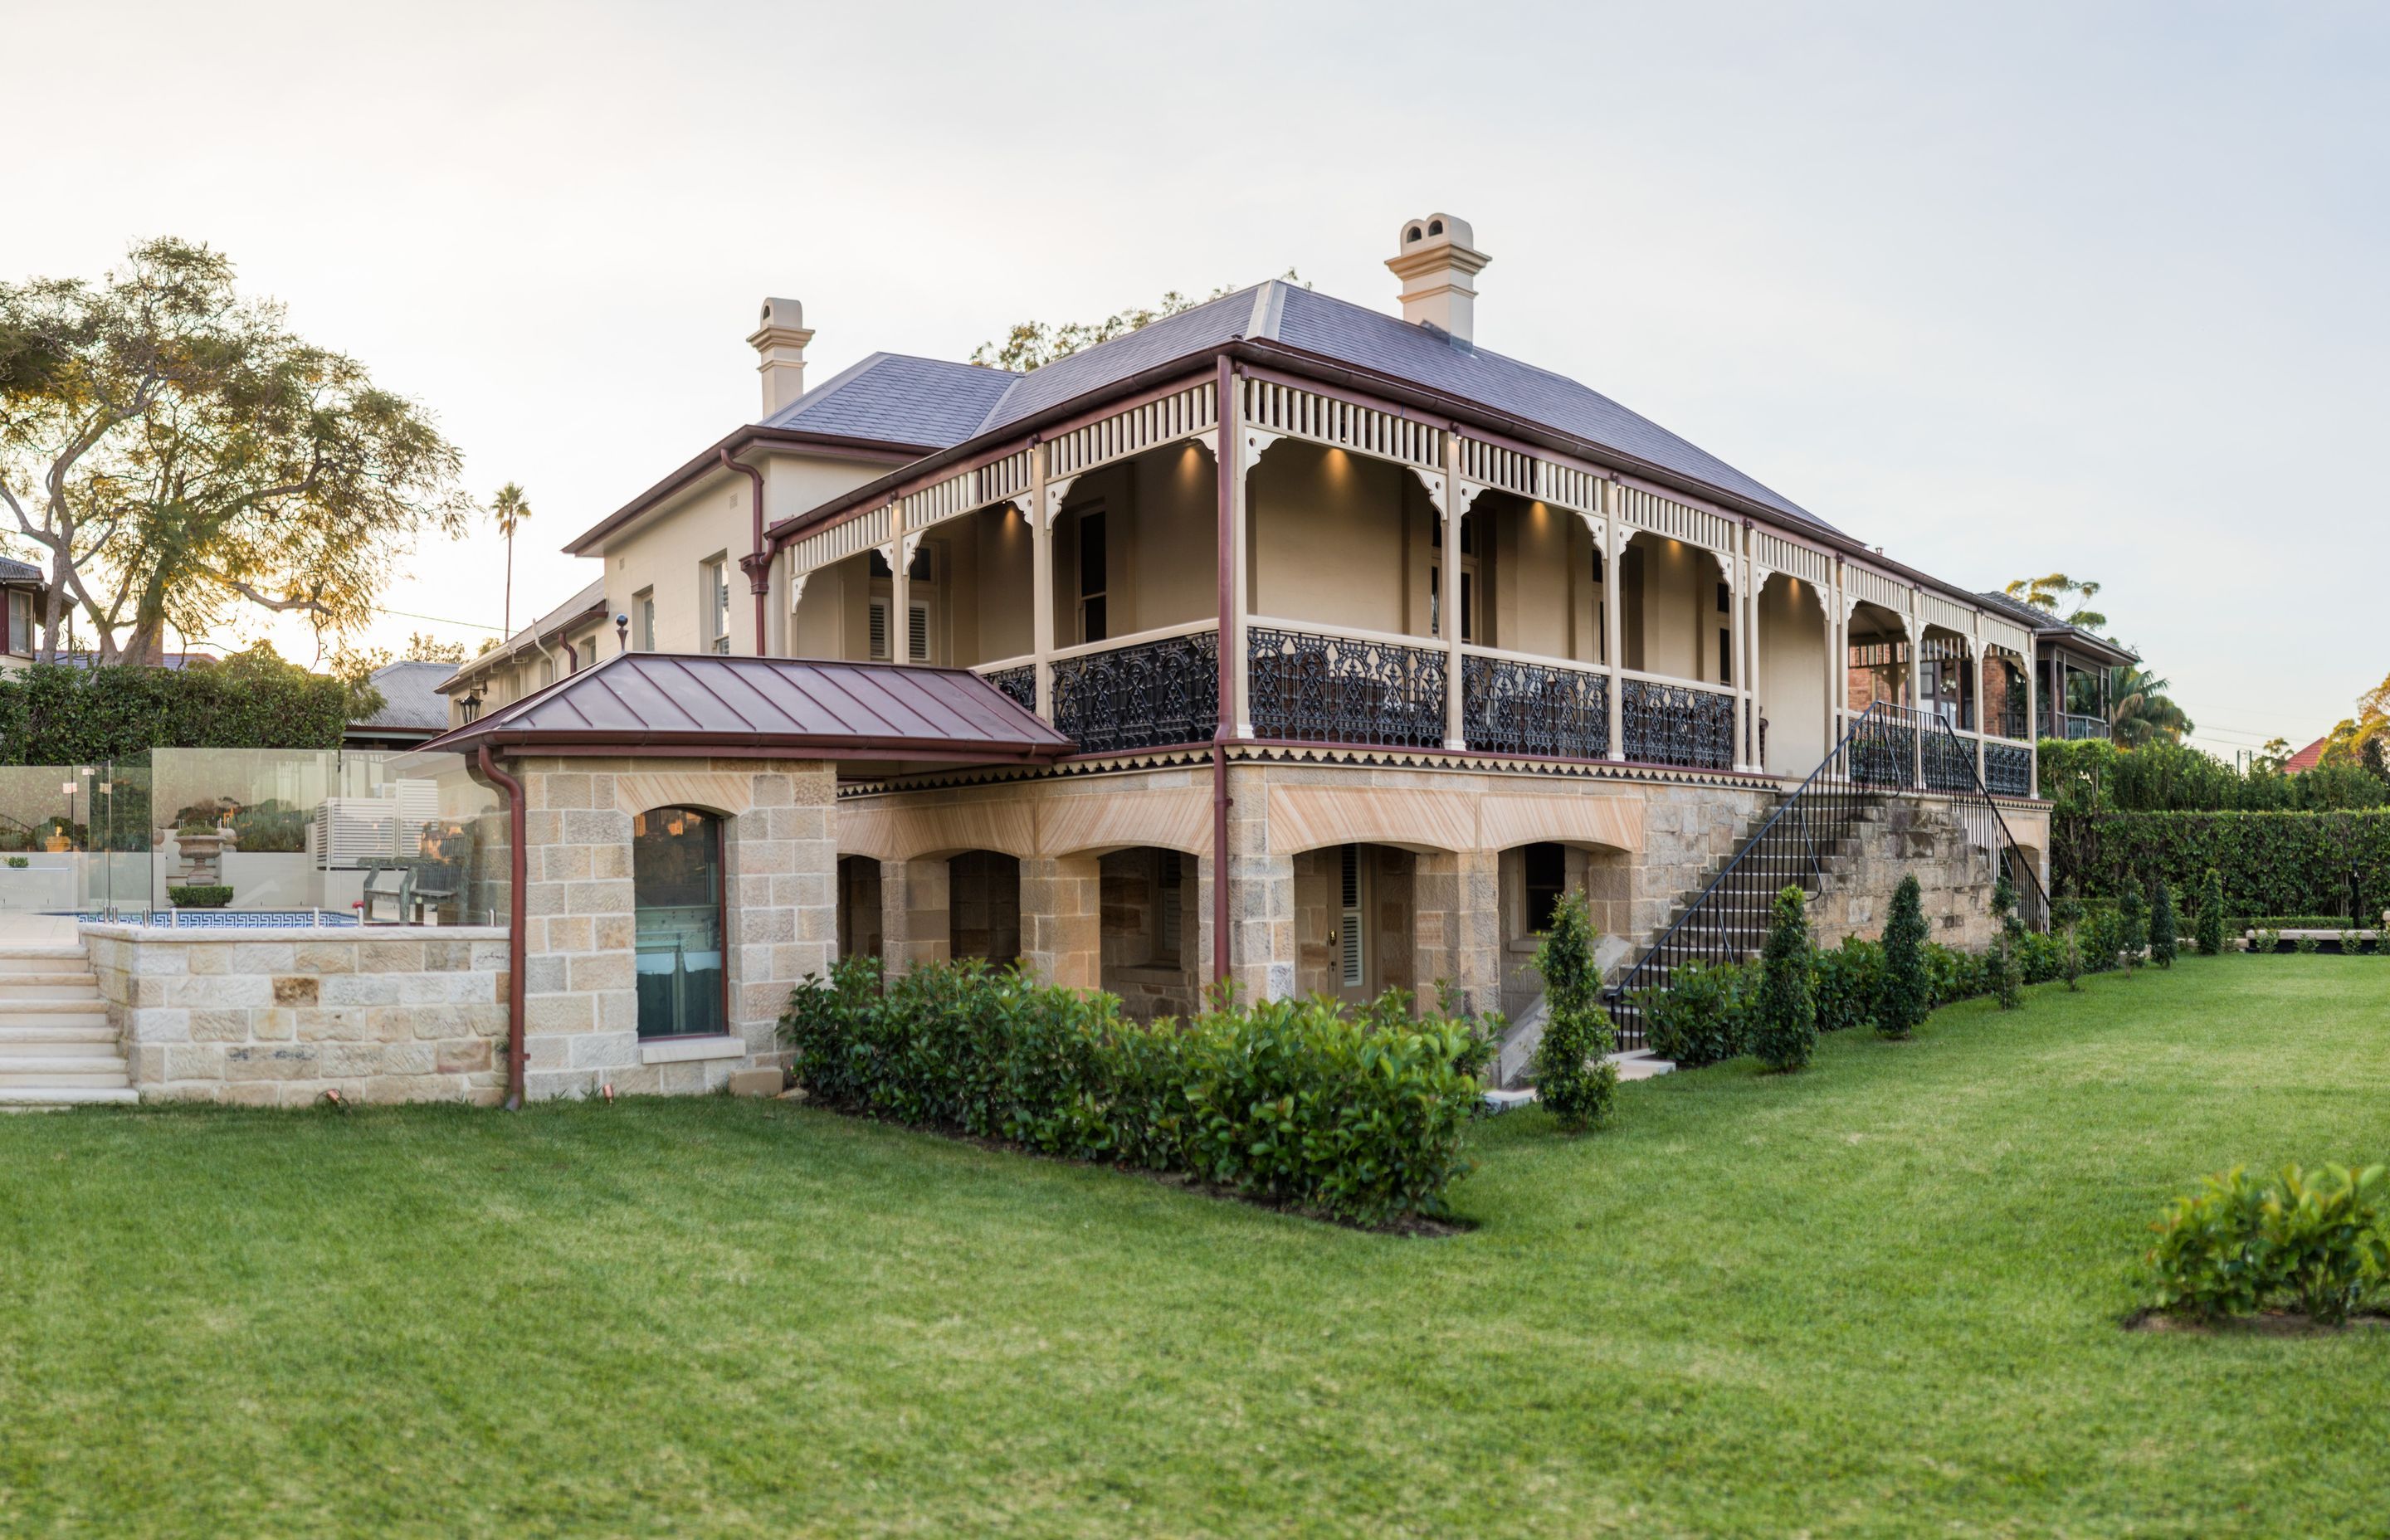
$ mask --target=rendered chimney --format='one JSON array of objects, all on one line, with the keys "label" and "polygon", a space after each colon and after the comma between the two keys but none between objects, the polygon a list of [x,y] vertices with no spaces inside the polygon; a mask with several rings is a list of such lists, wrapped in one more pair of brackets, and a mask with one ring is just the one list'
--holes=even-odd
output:
[{"label": "rendered chimney", "polygon": [[747,340],[760,353],[759,371],[762,381],[762,420],[767,420],[803,394],[805,349],[815,334],[804,327],[801,304],[793,299],[773,297],[763,301],[759,327]]},{"label": "rendered chimney", "polygon": [[1472,247],[1473,232],[1467,222],[1444,212],[1406,221],[1398,230],[1398,252],[1385,263],[1402,282],[1401,301],[1405,321],[1438,328],[1462,341],[1471,340],[1475,289],[1471,280],[1493,259]]}]

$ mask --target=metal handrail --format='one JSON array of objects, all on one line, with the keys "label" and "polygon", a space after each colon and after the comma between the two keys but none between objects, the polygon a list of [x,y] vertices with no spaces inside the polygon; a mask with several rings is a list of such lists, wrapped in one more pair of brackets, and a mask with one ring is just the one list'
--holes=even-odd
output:
[{"label": "metal handrail", "polygon": [[[2033,866],[2024,858],[2023,851],[2009,828],[1995,799],[1985,785],[1975,759],[1971,755],[1965,758],[1974,788],[1969,803],[1979,801],[1984,810],[1989,813],[2003,842],[2003,848],[1995,853],[1997,859],[2008,863],[2014,872],[2021,873],[2025,882],[2017,884],[2021,904],[2029,884],[2034,906],[2024,918],[2030,928],[2043,929],[2049,914],[2049,900]],[[1955,802],[1965,793],[1947,793]]]}]

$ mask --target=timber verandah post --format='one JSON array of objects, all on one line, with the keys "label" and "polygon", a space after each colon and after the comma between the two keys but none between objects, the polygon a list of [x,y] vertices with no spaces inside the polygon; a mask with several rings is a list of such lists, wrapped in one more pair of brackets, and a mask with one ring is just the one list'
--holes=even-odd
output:
[{"label": "timber verandah post", "polygon": [[[1444,492],[1440,512],[1443,529],[1438,622],[1446,654],[1446,691],[1445,748],[1457,751],[1466,749],[1462,614],[1460,538],[1470,499],[1462,494],[1459,477],[1459,424],[1447,421],[1445,433]],[[1471,595],[1472,604],[1483,604],[1483,595]]]},{"label": "timber verandah post", "polygon": [[[1217,598],[1217,708],[1212,752],[1213,823],[1211,890],[1214,981],[1224,985],[1232,975],[1229,838],[1226,745],[1237,736],[1242,699],[1246,654],[1239,599],[1240,496],[1243,476],[1240,428],[1240,381],[1231,360],[1224,353],[1218,360],[1215,380],[1215,468]],[[1042,504],[1043,450],[1038,460]]]},{"label": "timber verandah post", "polygon": [[1621,564],[1626,543],[1622,527],[1623,500],[1616,482],[1606,479],[1599,484],[1598,499],[1604,510],[1602,539],[1604,548],[1603,657],[1608,668],[1606,686],[1609,695],[1607,755],[1614,762],[1624,759],[1623,653],[1621,611],[1624,590]]}]

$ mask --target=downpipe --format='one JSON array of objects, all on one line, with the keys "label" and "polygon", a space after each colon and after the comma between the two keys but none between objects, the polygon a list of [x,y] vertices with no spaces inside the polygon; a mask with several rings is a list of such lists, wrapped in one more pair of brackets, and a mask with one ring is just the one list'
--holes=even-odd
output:
[{"label": "downpipe", "polygon": [[504,1106],[509,1111],[520,1111],[524,1102],[526,1057],[525,1039],[526,960],[527,814],[520,781],[498,767],[488,742],[478,746],[478,764],[483,775],[508,797],[509,835],[508,1010],[508,1095]]},{"label": "downpipe", "polygon": [[726,446],[717,452],[722,466],[745,476],[751,481],[752,525],[751,553],[739,563],[749,578],[753,602],[754,634],[754,657],[767,656],[766,640],[770,565],[772,558],[765,538],[764,479],[758,469],[735,459]]}]

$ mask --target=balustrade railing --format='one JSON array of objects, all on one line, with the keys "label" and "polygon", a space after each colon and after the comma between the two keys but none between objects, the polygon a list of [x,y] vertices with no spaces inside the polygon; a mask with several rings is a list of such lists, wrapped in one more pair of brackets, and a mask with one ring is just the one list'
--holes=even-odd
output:
[{"label": "balustrade railing", "polygon": [[1609,751],[1609,711],[1606,675],[1576,668],[1493,656],[1465,651],[1462,663],[1464,738],[1468,749],[1481,752],[1581,759],[1607,758]]},{"label": "balustrade railing", "polygon": [[2102,739],[2111,737],[2111,727],[2106,719],[2099,716],[2075,713],[2064,713],[2060,720],[2062,738],[2069,740]]},{"label": "balustrade railing", "polygon": [[1217,722],[1219,666],[1217,633],[1204,630],[1059,657],[1051,664],[1053,725],[1089,753],[1115,752],[1211,740]]},{"label": "balustrade railing", "polygon": [[1922,768],[1925,789],[1945,793],[1967,789],[1976,779],[1974,749],[1971,741],[1959,738],[1943,719],[1934,718],[1925,723],[1922,748]]},{"label": "balustrade railing", "polygon": [[2033,763],[2031,751],[2022,745],[1987,742],[1985,746],[1984,779],[1987,789],[1996,795],[2022,798],[2033,796],[2032,774]]},{"label": "balustrade railing", "polygon": [[1733,696],[1689,685],[1621,677],[1622,750],[1629,762],[1730,771],[1735,764],[1736,714]]},{"label": "balustrade railing", "polygon": [[1414,747],[1440,747],[1444,741],[1447,679],[1445,652],[1437,648],[1253,624],[1247,631],[1251,717],[1255,734],[1263,738]]},{"label": "balustrade railing", "polygon": [[1034,713],[1036,710],[1035,688],[1035,666],[1032,663],[984,671],[981,676],[1025,710]]}]

